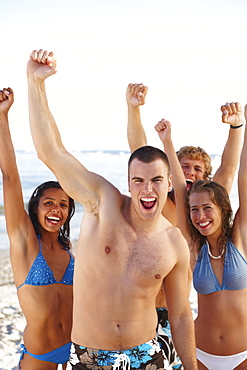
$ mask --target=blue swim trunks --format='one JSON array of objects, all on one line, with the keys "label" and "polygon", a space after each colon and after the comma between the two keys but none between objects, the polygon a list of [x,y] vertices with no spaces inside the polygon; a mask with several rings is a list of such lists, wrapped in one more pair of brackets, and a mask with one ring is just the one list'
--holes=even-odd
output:
[{"label": "blue swim trunks", "polygon": [[72,343],[69,364],[67,369],[80,370],[131,370],[144,369],[146,370],[155,368],[158,369],[170,369],[169,363],[156,338],[154,338],[146,343],[126,350],[111,351],[92,349]]}]

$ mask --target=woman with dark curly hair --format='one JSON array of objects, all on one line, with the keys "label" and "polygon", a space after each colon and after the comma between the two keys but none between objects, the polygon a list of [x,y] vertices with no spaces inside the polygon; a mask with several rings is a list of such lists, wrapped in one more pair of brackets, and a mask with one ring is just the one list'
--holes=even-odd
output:
[{"label": "woman with dark curly hair", "polygon": [[[188,194],[183,174],[173,147],[170,134],[170,122],[161,119],[156,128],[164,145],[165,151],[169,158],[177,202],[176,206],[178,213],[179,226],[187,240],[191,250],[191,262],[194,287],[198,294],[198,315],[195,321],[195,328],[198,364],[198,369],[220,370],[247,369],[247,237],[247,179],[246,175],[247,169],[247,132],[245,128],[245,135],[240,160],[238,179],[239,207],[234,218],[228,194],[224,187],[215,181],[201,180],[195,181]],[[247,117],[247,110],[245,106],[245,120]]]},{"label": "woman with dark curly hair", "polygon": [[71,341],[70,337],[72,322],[72,296],[74,264],[74,258],[70,250],[70,220],[74,212],[74,201],[63,190],[57,181],[48,181],[37,187],[31,197],[28,207],[28,213],[25,211],[21,185],[8,123],[8,112],[14,100],[14,95],[11,88],[0,90],[0,165],[3,181],[4,206],[7,230],[10,243],[10,256],[19,302],[26,320],[26,325],[23,336],[22,353],[19,368],[23,370],[54,370],[58,368],[58,364],[63,364],[64,369],[69,358]]}]

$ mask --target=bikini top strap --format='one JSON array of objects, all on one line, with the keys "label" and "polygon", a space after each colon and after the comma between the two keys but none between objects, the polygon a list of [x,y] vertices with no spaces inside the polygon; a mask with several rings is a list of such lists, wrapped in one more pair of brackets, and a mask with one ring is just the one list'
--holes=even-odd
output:
[{"label": "bikini top strap", "polygon": [[37,235],[38,239],[39,246],[39,250],[41,253],[42,255],[42,246],[41,239],[40,235]]}]

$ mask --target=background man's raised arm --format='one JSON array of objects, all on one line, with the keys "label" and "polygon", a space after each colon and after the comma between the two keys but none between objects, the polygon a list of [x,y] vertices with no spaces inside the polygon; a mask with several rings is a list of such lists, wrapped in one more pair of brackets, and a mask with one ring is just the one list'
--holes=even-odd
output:
[{"label": "background man's raised arm", "polygon": [[140,111],[140,105],[144,105],[147,92],[148,92],[148,88],[142,84],[129,84],[127,88],[126,95],[127,104],[128,108],[128,115],[127,136],[131,153],[140,147],[147,145],[147,141],[146,136],[144,129],[142,125]]}]

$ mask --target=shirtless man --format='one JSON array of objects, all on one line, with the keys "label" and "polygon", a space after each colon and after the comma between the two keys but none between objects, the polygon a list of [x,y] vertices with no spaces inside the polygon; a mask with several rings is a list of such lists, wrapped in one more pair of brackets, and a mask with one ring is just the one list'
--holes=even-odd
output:
[{"label": "shirtless man", "polygon": [[[223,185],[230,194],[240,155],[242,138],[243,111],[240,103],[227,103],[221,107],[222,115],[222,122],[230,125],[228,138],[222,156],[221,164],[212,179]],[[142,84],[131,84],[127,85],[126,98],[128,110],[128,117],[127,134],[129,145],[131,152],[142,146],[147,145],[147,138],[141,121],[140,106],[145,104],[148,87]],[[184,174],[187,184],[187,189],[189,189],[194,181],[212,178],[212,169],[210,156],[200,147],[184,146],[176,153]],[[178,368],[180,362],[175,353],[173,347],[168,316],[166,299],[162,288],[156,300],[156,304],[159,321],[158,330],[158,337],[166,353],[168,348],[173,348],[172,356],[169,356],[171,367]],[[171,191],[163,208],[162,213],[173,225],[177,225],[177,215],[174,195]],[[172,362],[175,357],[174,367]]]},{"label": "shirtless man", "polygon": [[110,183],[102,177],[89,171],[64,148],[58,129],[48,106],[45,89],[45,79],[56,73],[56,60],[52,52],[33,50],[27,68],[29,95],[29,110],[32,136],[39,157],[54,173],[66,192],[85,207],[76,255],[74,283],[74,299],[72,341],[70,364],[73,369],[85,369],[89,367],[104,369],[126,368],[145,369],[150,367],[167,369],[169,365],[156,339],[157,316],[155,306],[155,300],[162,284],[166,295],[173,338],[180,357],[186,370],[197,370],[193,321],[187,294],[189,259],[188,247],[179,229],[172,226],[161,214],[171,184],[167,159],[163,152],[153,147],[146,147],[133,153],[129,161],[129,189],[131,197],[123,195]]}]

